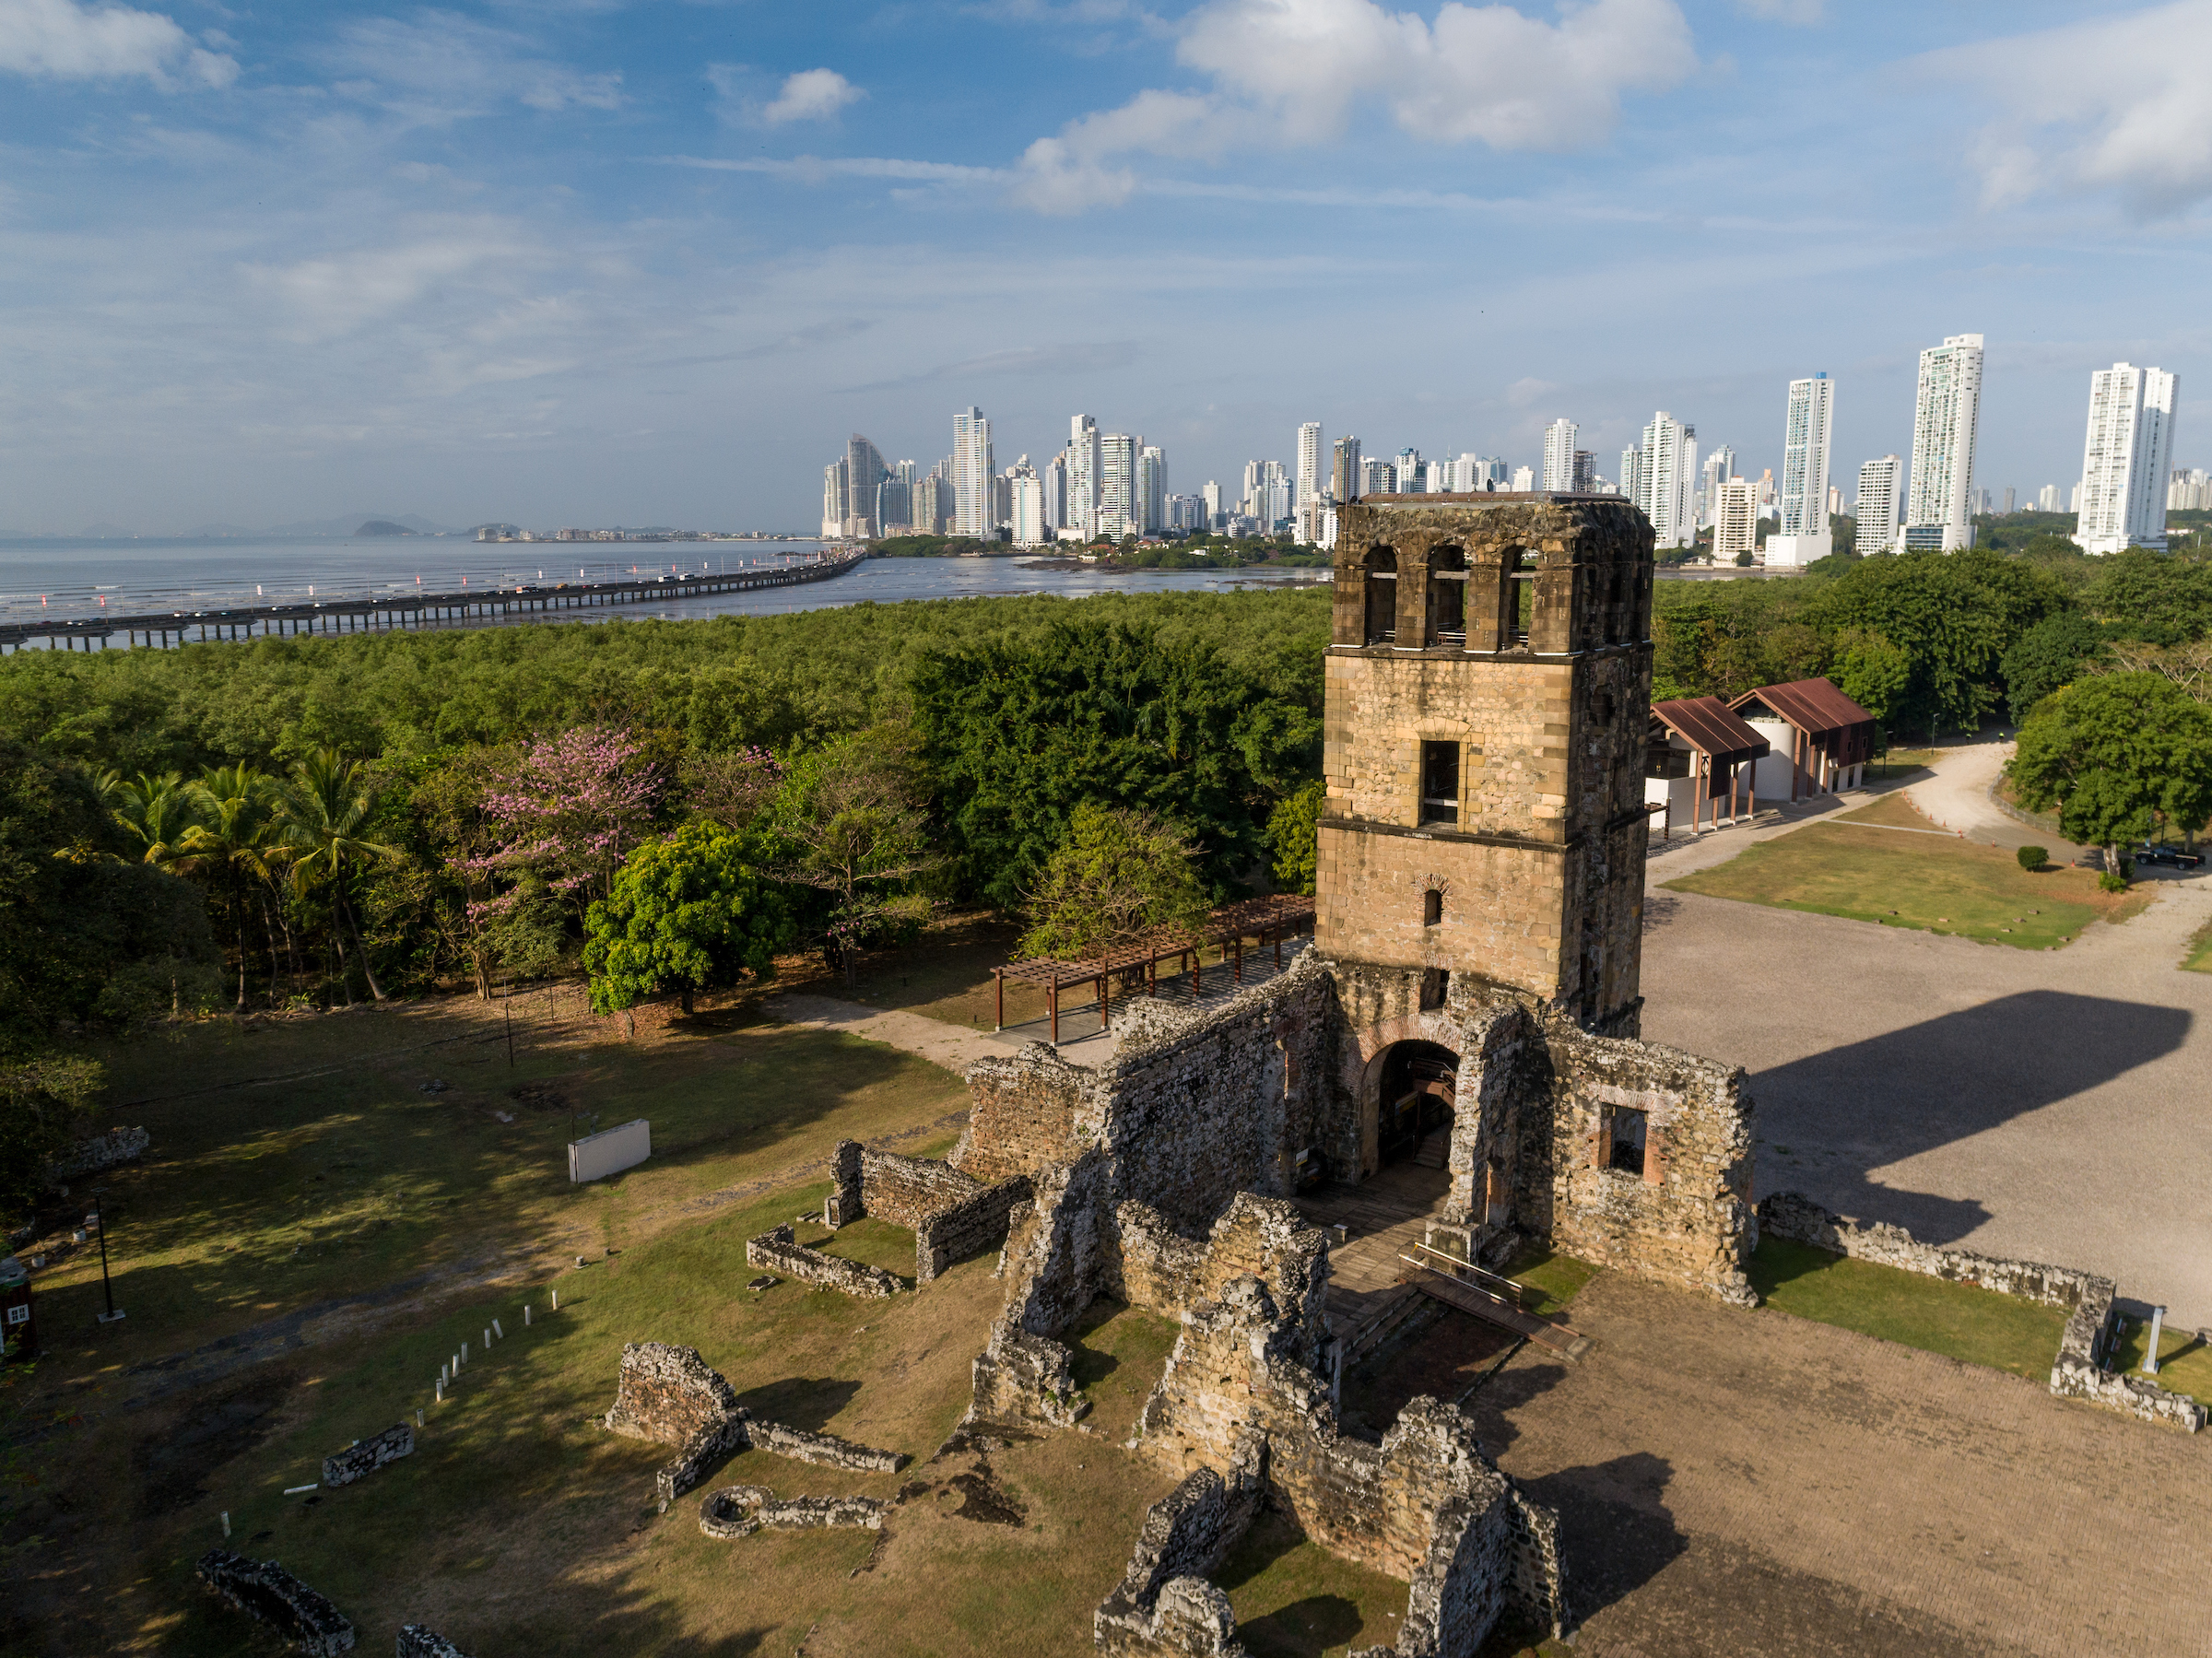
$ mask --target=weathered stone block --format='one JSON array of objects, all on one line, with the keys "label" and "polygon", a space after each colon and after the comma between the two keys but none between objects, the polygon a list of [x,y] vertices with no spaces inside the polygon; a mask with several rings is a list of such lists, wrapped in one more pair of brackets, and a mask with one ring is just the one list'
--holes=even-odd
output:
[{"label": "weathered stone block", "polygon": [[879,1530],[891,1505],[882,1500],[862,1497],[803,1497],[781,1499],[763,1487],[734,1486],[713,1492],[701,1505],[699,1523],[703,1535],[719,1539],[738,1539],[764,1527],[801,1529],[851,1527]]},{"label": "weathered stone block", "polygon": [[326,1487],[338,1487],[352,1483],[387,1464],[411,1454],[415,1447],[412,1427],[402,1422],[371,1438],[324,1459],[321,1483]]},{"label": "weathered stone block", "polygon": [[603,1420],[609,1431],[668,1444],[684,1445],[701,1429],[741,1413],[736,1395],[724,1379],[705,1363],[696,1349],[654,1342],[626,1344],[620,1364],[617,1400]]},{"label": "weathered stone block", "polygon": [[457,1646],[439,1634],[421,1626],[406,1625],[401,1628],[396,1642],[396,1658],[469,1658]]}]

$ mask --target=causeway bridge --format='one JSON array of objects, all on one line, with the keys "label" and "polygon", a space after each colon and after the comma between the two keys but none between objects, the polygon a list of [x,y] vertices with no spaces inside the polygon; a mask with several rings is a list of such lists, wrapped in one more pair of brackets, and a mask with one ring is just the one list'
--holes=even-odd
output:
[{"label": "causeway bridge", "polygon": [[190,642],[253,638],[257,629],[265,635],[295,635],[492,624],[558,612],[679,600],[831,580],[855,569],[868,555],[860,549],[790,565],[721,574],[674,574],[614,581],[524,584],[248,605],[189,611],[116,613],[0,623],[0,654],[27,648],[103,649],[119,634],[132,646],[163,647]]}]

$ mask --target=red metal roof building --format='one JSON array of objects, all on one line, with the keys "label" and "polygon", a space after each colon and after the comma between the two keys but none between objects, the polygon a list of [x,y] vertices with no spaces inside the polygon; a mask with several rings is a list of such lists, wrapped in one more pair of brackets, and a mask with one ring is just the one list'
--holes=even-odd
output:
[{"label": "red metal roof building", "polygon": [[1771,746],[1772,758],[1757,769],[1759,791],[1771,798],[1798,798],[1858,786],[1865,762],[1873,757],[1875,717],[1823,677],[1760,688],[1737,697],[1728,705],[1732,711],[1762,733]]},{"label": "red metal roof building", "polygon": [[1771,742],[1715,697],[1670,700],[1653,704],[1645,775],[1647,805],[1665,807],[1662,833],[1669,832],[1678,816],[1686,816],[1692,830],[1704,827],[1707,803],[1712,802],[1712,823],[1717,828],[1722,820],[1721,801],[1726,799],[1728,822],[1737,820],[1739,795],[1744,815],[1752,809],[1751,767],[1771,752]]}]

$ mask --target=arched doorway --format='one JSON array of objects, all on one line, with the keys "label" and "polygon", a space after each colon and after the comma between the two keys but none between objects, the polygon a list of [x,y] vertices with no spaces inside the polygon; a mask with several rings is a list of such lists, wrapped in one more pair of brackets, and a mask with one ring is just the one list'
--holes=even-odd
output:
[{"label": "arched doorway", "polygon": [[1452,1126],[1458,1055],[1438,1043],[1407,1040],[1393,1045],[1382,1056],[1377,1097],[1379,1160],[1382,1166],[1416,1158],[1441,1169]]}]

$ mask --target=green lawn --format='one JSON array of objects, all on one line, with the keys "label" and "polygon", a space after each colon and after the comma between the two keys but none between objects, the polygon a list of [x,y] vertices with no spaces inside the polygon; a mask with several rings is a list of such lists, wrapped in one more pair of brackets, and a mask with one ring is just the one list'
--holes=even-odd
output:
[{"label": "green lawn", "polygon": [[1869,807],[1750,846],[1729,862],[1666,882],[1667,888],[1992,941],[2023,948],[2045,948],[2068,943],[2095,919],[2123,920],[2145,907],[2147,895],[2102,895],[2091,872],[2061,867],[2029,875],[2009,852],[1914,830],[1927,827],[1899,796],[1891,796]]},{"label": "green lawn", "polygon": [[1238,1639],[1253,1658],[1336,1658],[1358,1648],[1390,1644],[1398,1635],[1407,1603],[1408,1585],[1331,1554],[1308,1539],[1283,1515],[1264,1511],[1213,1577],[1228,1593],[1238,1619]]},{"label": "green lawn", "polygon": [[[100,1294],[98,1248],[69,1249],[36,1279],[48,1351],[59,1370],[104,1373],[290,1315],[308,1316],[404,1282],[485,1271],[518,1253],[548,1262],[630,1245],[686,1217],[686,1205],[707,1194],[788,1174],[843,1136],[867,1139],[937,1122],[966,1107],[959,1079],[932,1064],[853,1037],[774,1026],[740,1012],[704,1016],[667,1033],[618,1043],[531,1030],[509,1065],[502,1022],[471,999],[244,1026],[212,1020],[105,1054],[112,1083],[99,1120],[147,1126],[153,1146],[144,1162],[103,1176],[116,1298],[130,1315],[123,1325],[96,1330],[89,1315]],[[569,1183],[564,1145],[594,1115],[606,1127],[641,1116],[653,1123],[650,1161],[587,1187]]]},{"label": "green lawn", "polygon": [[2190,940],[2189,952],[2183,964],[2184,970],[2204,972],[2212,972],[2212,923],[2208,923]]},{"label": "green lawn", "polygon": [[1541,1299],[1526,1304],[1528,1311],[1546,1317],[1559,1317],[1598,1270],[1594,1264],[1534,1245],[1515,1259],[1507,1276],[1516,1282],[1538,1290]]},{"label": "green lawn", "polygon": [[[2162,1330],[2159,1346],[2160,1370],[2156,1376],[2145,1378],[2170,1391],[2184,1394],[2202,1405],[2212,1405],[2212,1350],[2195,1332],[2168,1328]],[[2142,1374],[2141,1367],[2147,1353],[2148,1323],[2131,1321],[2115,1351],[2114,1368],[2124,1372]]]},{"label": "green lawn", "polygon": [[1750,1263],[1749,1276],[1764,1307],[2036,1380],[2048,1379],[2066,1318],[2065,1310],[1836,1254],[1788,1240],[1763,1238]]}]

